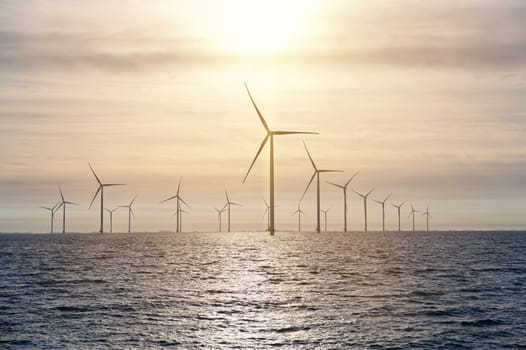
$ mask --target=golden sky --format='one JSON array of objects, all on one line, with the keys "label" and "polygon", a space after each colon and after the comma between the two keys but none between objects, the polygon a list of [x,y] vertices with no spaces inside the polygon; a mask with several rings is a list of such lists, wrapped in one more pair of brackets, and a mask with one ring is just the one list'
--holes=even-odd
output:
[{"label": "golden sky", "polygon": [[[216,226],[215,208],[224,205],[224,189],[228,187],[231,199],[244,205],[232,211],[233,230],[264,230],[263,198],[268,198],[268,149],[258,161],[246,184],[240,183],[265,133],[242,85],[246,81],[269,124],[275,129],[319,131],[319,136],[276,138],[276,197],[278,229],[295,229],[296,219],[291,215],[310,177],[312,170],[301,141],[305,138],[319,167],[343,169],[346,173],[327,175],[324,179],[341,183],[359,169],[353,188],[361,192],[377,186],[375,199],[393,193],[393,202],[412,201],[418,210],[429,204],[433,216],[432,227],[440,229],[525,229],[526,127],[524,104],[526,85],[526,4],[521,1],[351,1],[231,1],[1,1],[0,11],[0,231],[47,231],[48,214],[38,206],[56,203],[60,184],[69,200],[82,204],[68,212],[68,227],[74,231],[96,231],[98,227],[98,203],[88,212],[87,207],[97,187],[86,162],[90,161],[103,181],[128,183],[126,187],[108,189],[105,200],[108,207],[125,204],[137,193],[135,230],[175,229],[174,204],[157,204],[176,191],[178,179],[183,176],[182,195],[193,208],[183,220],[186,230],[213,230]],[[342,229],[341,192],[322,184],[322,208],[329,208],[329,229]],[[363,228],[362,200],[349,193],[350,229]],[[314,190],[310,190],[303,202],[305,230],[315,228]],[[369,228],[380,229],[380,206],[370,201]],[[126,213],[115,212],[115,230],[126,230]],[[395,210],[390,207],[387,212],[387,229],[395,228]],[[401,225],[411,227],[405,209]],[[422,229],[425,221],[420,215],[417,222]]]}]

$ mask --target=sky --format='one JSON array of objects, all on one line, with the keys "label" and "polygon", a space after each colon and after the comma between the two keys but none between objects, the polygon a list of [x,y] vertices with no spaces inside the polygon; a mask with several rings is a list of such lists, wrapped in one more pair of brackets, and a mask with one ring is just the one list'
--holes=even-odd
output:
[{"label": "sky", "polygon": [[[432,229],[526,229],[526,119],[525,110],[526,74],[526,4],[522,1],[455,1],[379,0],[365,1],[132,1],[0,1],[0,232],[48,232],[50,215],[40,207],[56,204],[60,184],[67,200],[81,204],[68,208],[67,231],[86,232],[99,230],[99,200],[87,210],[98,184],[88,168],[89,161],[103,182],[120,182],[128,184],[105,191],[105,207],[125,205],[136,195],[134,231],[175,230],[175,202],[159,203],[175,193],[181,176],[183,198],[191,207],[183,218],[184,230],[210,231],[218,229],[215,208],[224,206],[226,188],[232,200],[243,205],[232,209],[232,230],[265,230],[264,199],[268,199],[268,148],[260,157],[244,185],[243,178],[265,134],[242,83],[246,82],[271,129],[317,131],[319,135],[276,137],[276,225],[278,230],[296,230],[296,218],[292,215],[313,171],[302,144],[305,140],[317,166],[345,171],[322,176],[321,195],[322,209],[328,208],[328,230],[342,230],[342,192],[325,181],[344,183],[355,171],[361,171],[349,187],[363,192],[376,187],[370,199],[382,199],[392,193],[389,203],[410,202],[420,211],[429,206]],[[349,229],[360,230],[363,226],[363,201],[349,190]],[[310,188],[302,202],[304,230],[315,228],[315,187]],[[369,230],[381,229],[381,207],[369,201]],[[127,230],[127,212],[121,209],[114,213],[114,231]],[[396,210],[386,205],[386,229],[396,228]],[[411,229],[408,205],[402,211],[402,229]],[[423,215],[417,214],[417,230],[426,227]]]}]

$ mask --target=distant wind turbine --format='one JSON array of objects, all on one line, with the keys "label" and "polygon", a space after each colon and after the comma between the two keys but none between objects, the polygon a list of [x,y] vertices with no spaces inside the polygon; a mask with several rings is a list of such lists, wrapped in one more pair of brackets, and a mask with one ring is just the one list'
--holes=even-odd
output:
[{"label": "distant wind turbine", "polygon": [[43,209],[49,210],[51,215],[50,232],[52,234],[54,233],[53,229],[54,223],[54,215],[60,206],[61,202],[59,202],[52,207],[47,207],[41,206],[42,210]]},{"label": "distant wind turbine", "polygon": [[426,215],[426,231],[429,232],[429,217],[431,217],[431,214],[429,212],[429,205],[428,205],[425,212],[424,211],[423,215]]},{"label": "distant wind turbine", "polygon": [[400,225],[401,220],[400,219],[401,215],[400,210],[401,212],[401,207],[408,201],[404,201],[399,204],[400,205],[392,204],[397,210],[398,216],[398,230],[400,233],[401,229],[401,223]]},{"label": "distant wind turbine", "polygon": [[113,212],[114,212],[120,208],[118,207],[115,208],[111,210],[105,208],[105,210],[109,213],[110,219],[110,233],[112,233],[112,224]]},{"label": "distant wind turbine", "polygon": [[68,204],[71,205],[79,205],[79,204],[71,202],[65,200],[60,185],[59,188],[59,192],[61,197],[61,201],[59,206],[57,208],[58,211],[58,208],[62,207],[63,217],[63,227],[62,233],[65,234],[66,232],[65,228],[66,216],[66,207]]},{"label": "distant wind turbine", "polygon": [[270,138],[270,165],[269,188],[270,193],[269,228],[270,235],[274,235],[275,231],[275,220],[274,210],[275,206],[274,189],[274,136],[298,134],[319,134],[315,132],[291,131],[278,131],[270,130],[262,114],[256,104],[245,82],[245,87],[252,103],[267,133],[262,142],[243,180],[243,184],[245,182],[254,164],[265,145]]},{"label": "distant wind turbine", "polygon": [[347,191],[347,187],[350,183],[359,173],[360,172],[356,172],[344,185],[339,185],[335,183],[331,182],[327,182],[330,184],[343,190],[344,208],[344,232],[347,232],[347,197],[346,195]]},{"label": "distant wind turbine", "polygon": [[292,215],[297,214],[298,214],[298,232],[301,232],[301,215],[305,214],[304,213],[301,209],[300,207],[300,203],[298,203],[298,207],[296,211],[293,212]]},{"label": "distant wind turbine", "polygon": [[354,190],[352,191],[364,199],[364,231],[367,232],[368,232],[367,225],[367,199],[370,194],[376,189],[374,188],[367,192],[369,193],[363,194]]},{"label": "distant wind turbine", "polygon": [[316,230],[319,234],[320,230],[320,177],[319,179],[320,173],[337,172],[343,172],[340,170],[334,170],[318,169],[315,164],[309,152],[305,142],[303,142],[306,151],[312,165],[314,169],[314,172],[300,200],[301,201],[304,197],[315,177],[317,181],[317,209],[316,213],[317,217],[317,223]]},{"label": "distant wind turbine", "polygon": [[177,191],[176,195],[170,197],[160,202],[161,203],[163,203],[173,199],[176,199],[176,209],[177,217],[176,226],[177,224],[176,232],[181,232],[181,227],[180,223],[181,215],[181,210],[182,208],[181,203],[183,203],[187,208],[191,208],[190,207],[183,199],[180,195],[180,190],[182,179],[182,177],[181,177],[178,184]]},{"label": "distant wind turbine", "polygon": [[104,231],[103,221],[104,217],[104,187],[117,186],[121,186],[126,184],[103,184],[93,169],[93,168],[89,162],[88,163],[88,164],[91,170],[99,185],[99,186],[89,206],[89,210],[90,209],[94,201],[99,193],[100,191],[100,228],[99,232],[102,234]]},{"label": "distant wind turbine", "polygon": [[137,196],[134,196],[134,197],[130,203],[128,204],[130,205],[122,205],[118,207],[123,208],[128,208],[128,217],[129,215],[128,222],[128,233],[131,233],[131,216],[135,217],[132,207],[133,204],[136,199]]},{"label": "distant wind turbine", "polygon": [[413,229],[413,233],[415,230],[415,213],[420,211],[415,209],[414,208],[412,204],[411,202],[411,209],[410,213],[408,217],[412,216],[412,221]]},{"label": "distant wind turbine", "polygon": [[324,214],[324,231],[327,232],[327,214],[330,209],[331,208],[329,208],[325,210],[321,210]]},{"label": "distant wind turbine", "polygon": [[223,211],[226,207],[227,208],[228,218],[228,222],[227,229],[228,227],[228,232],[230,232],[230,226],[231,210],[230,212],[231,205],[241,206],[240,204],[233,202],[230,201],[228,194],[226,189],[225,188],[226,201],[227,199],[225,206],[223,207]]},{"label": "distant wind turbine", "polygon": [[180,207],[179,211],[174,212],[172,215],[172,217],[178,214],[179,216],[179,220],[180,232],[183,232],[182,227],[182,215],[183,213],[188,215],[189,213],[183,209],[181,208]]},{"label": "distant wind turbine", "polygon": [[389,194],[383,201],[373,200],[377,203],[381,205],[382,209],[382,231],[385,232],[385,205],[386,201],[390,198],[392,194]]},{"label": "distant wind turbine", "polygon": [[222,222],[221,224],[222,213],[224,212],[225,208],[224,206],[220,211],[218,208],[213,208],[217,211],[218,215],[218,232],[221,232]]}]

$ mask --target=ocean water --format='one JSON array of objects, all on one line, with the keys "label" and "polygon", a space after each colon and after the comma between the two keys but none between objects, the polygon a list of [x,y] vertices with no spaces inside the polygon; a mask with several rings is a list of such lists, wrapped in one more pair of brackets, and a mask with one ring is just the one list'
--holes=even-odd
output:
[{"label": "ocean water", "polygon": [[74,348],[155,348],[159,347],[229,349],[266,349],[274,347],[316,349],[358,348],[477,349],[526,348],[526,232],[336,233],[278,233],[274,238],[265,233],[238,233],[124,234],[73,234],[69,235],[5,234],[0,236],[0,348]]}]

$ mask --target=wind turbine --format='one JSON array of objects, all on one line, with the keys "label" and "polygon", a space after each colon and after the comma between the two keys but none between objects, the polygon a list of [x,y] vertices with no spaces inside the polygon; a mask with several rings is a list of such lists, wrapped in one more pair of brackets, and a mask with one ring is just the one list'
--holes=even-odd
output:
[{"label": "wind turbine", "polygon": [[65,234],[65,225],[66,211],[66,207],[68,204],[73,205],[79,205],[79,204],[71,202],[65,200],[60,186],[59,187],[59,192],[61,197],[61,201],[59,206],[57,208],[58,211],[58,208],[62,207],[63,215],[63,228],[62,233]]},{"label": "wind turbine", "polygon": [[420,211],[415,209],[414,208],[412,204],[411,202],[411,209],[410,213],[408,217],[412,216],[413,232],[415,232],[415,213]]},{"label": "wind turbine", "polygon": [[53,234],[54,217],[55,211],[57,211],[60,206],[61,202],[59,202],[52,207],[47,207],[41,206],[41,208],[45,209],[50,211],[51,217],[50,229],[50,233]]},{"label": "wind turbine", "polygon": [[426,215],[426,231],[429,232],[429,217],[431,217],[431,214],[429,212],[429,206],[427,206],[426,211],[422,214],[425,215]]},{"label": "wind turbine", "polygon": [[190,214],[188,212],[181,208],[180,207],[179,212],[176,211],[173,215],[172,213],[172,217],[176,215],[177,214],[179,214],[179,218],[180,232],[184,232],[182,230],[182,215],[181,215],[182,213],[186,214]]},{"label": "wind turbine", "polygon": [[381,205],[382,209],[382,231],[385,232],[385,205],[386,201],[390,198],[392,194],[389,194],[383,201],[373,200]]},{"label": "wind turbine", "polygon": [[134,197],[130,203],[129,205],[122,205],[118,207],[124,208],[128,208],[129,220],[128,221],[128,233],[131,233],[131,216],[133,215],[134,219],[135,217],[134,213],[132,207],[132,206],[137,196],[134,196]]},{"label": "wind turbine", "polygon": [[177,208],[176,211],[177,215],[177,219],[176,226],[177,224],[176,232],[180,232],[181,230],[180,220],[181,218],[181,201],[186,207],[190,208],[190,207],[183,199],[180,195],[180,190],[182,179],[182,177],[181,177],[178,184],[177,191],[176,195],[170,197],[160,202],[161,203],[163,203],[173,199],[176,199],[176,204]]},{"label": "wind turbine", "polygon": [[104,187],[117,186],[126,185],[124,184],[103,184],[93,169],[93,168],[89,162],[88,163],[88,164],[91,170],[99,185],[99,186],[90,204],[88,209],[90,209],[94,201],[99,193],[100,192],[100,229],[99,231],[102,235],[103,231],[104,225],[103,227],[104,209]]},{"label": "wind turbine", "polygon": [[397,208],[398,216],[398,229],[399,233],[401,231],[400,220],[400,216],[401,207],[408,201],[404,201],[399,204],[400,205],[393,204],[392,203],[393,207]]},{"label": "wind turbine", "polygon": [[218,232],[221,232],[221,226],[222,226],[221,222],[222,214],[225,209],[225,207],[224,207],[220,210],[217,208],[213,208],[217,211],[218,215]]},{"label": "wind turbine", "polygon": [[113,212],[117,210],[118,210],[119,207],[117,207],[111,210],[105,208],[105,210],[109,213],[110,217],[110,233],[112,233],[112,224]]},{"label": "wind turbine", "polygon": [[344,232],[347,232],[347,198],[346,194],[347,192],[347,187],[353,179],[357,176],[359,172],[357,172],[343,185],[339,185],[335,183],[331,182],[327,182],[330,184],[343,190],[344,204]]},{"label": "wind turbine", "polygon": [[269,184],[270,198],[269,221],[269,231],[272,236],[275,232],[275,225],[274,218],[275,220],[274,210],[275,206],[274,189],[274,136],[298,134],[319,134],[315,132],[291,131],[278,131],[270,130],[262,114],[256,104],[245,82],[245,87],[252,103],[267,133],[262,142],[243,180],[243,184],[245,182],[254,164],[265,145],[270,138],[270,169]]},{"label": "wind turbine", "polygon": [[364,202],[364,219],[365,217],[364,226],[364,231],[367,232],[367,199],[369,195],[373,192],[375,188],[372,188],[367,194],[363,194],[354,190],[352,191],[354,192],[358,195],[363,198]]},{"label": "wind turbine", "polygon": [[324,231],[327,232],[327,214],[330,209],[331,208],[329,208],[325,210],[321,210],[324,214]]},{"label": "wind turbine", "polygon": [[228,210],[228,228],[228,232],[230,232],[230,217],[231,217],[230,213],[230,209],[231,205],[241,206],[240,204],[233,202],[230,201],[229,198],[228,194],[226,189],[225,188],[225,193],[227,202],[223,208],[223,211],[226,207]]},{"label": "wind turbine", "polygon": [[311,184],[316,176],[317,182],[317,223],[316,230],[319,234],[320,230],[320,178],[319,180],[320,173],[337,172],[343,172],[340,170],[334,170],[318,169],[315,164],[309,152],[305,142],[303,142],[306,151],[312,165],[314,169],[314,172],[300,200],[301,201],[304,197]]},{"label": "wind turbine", "polygon": [[305,213],[300,209],[300,203],[298,203],[298,209],[292,213],[292,215],[297,214],[298,214],[298,232],[301,232],[301,215]]}]

